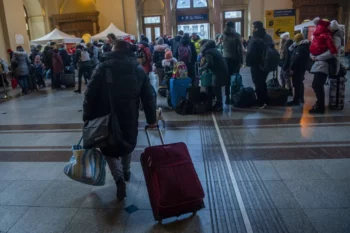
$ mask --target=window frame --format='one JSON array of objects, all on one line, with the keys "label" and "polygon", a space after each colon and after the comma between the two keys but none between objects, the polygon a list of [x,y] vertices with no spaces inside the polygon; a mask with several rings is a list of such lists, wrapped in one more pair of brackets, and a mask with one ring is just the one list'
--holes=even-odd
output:
[{"label": "window frame", "polygon": [[190,7],[186,8],[178,8],[179,1],[180,1],[182,0],[177,0],[176,5],[176,9],[178,10],[193,9],[199,9],[208,8],[208,0],[204,0],[206,1],[206,6],[200,7],[194,7],[194,1],[197,1],[195,0],[189,0],[190,2]]}]

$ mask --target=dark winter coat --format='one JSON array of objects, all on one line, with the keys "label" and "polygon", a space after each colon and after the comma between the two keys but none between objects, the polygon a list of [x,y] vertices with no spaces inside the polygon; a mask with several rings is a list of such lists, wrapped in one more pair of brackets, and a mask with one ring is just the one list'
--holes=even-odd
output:
[{"label": "dark winter coat", "polygon": [[15,60],[17,60],[18,64],[17,68],[15,70],[15,74],[17,77],[22,76],[28,76],[30,73],[30,60],[28,56],[27,52],[23,51],[24,52],[19,51],[15,51],[14,54],[14,55],[11,61],[12,62]]},{"label": "dark winter coat", "polygon": [[307,63],[309,56],[310,52],[309,50],[310,44],[309,40],[304,40],[297,44],[297,45],[294,49],[291,57],[290,68],[291,72],[292,70],[294,74],[293,75],[299,76],[304,76],[305,74]]},{"label": "dark winter coat", "polygon": [[52,63],[53,51],[53,47],[49,46],[46,46],[44,49],[44,51],[42,55],[43,61],[43,62],[48,69],[52,69]]},{"label": "dark winter coat", "polygon": [[163,45],[156,45],[154,48],[154,50],[152,60],[156,67],[157,68],[163,68],[162,63],[162,62],[165,58],[165,50],[170,47],[166,44],[161,44]]},{"label": "dark winter coat", "polygon": [[[189,44],[191,51],[191,53],[192,57],[190,65],[191,64],[195,64],[197,60],[197,54],[196,49],[194,43],[192,43],[190,38],[183,37],[180,39],[180,43],[178,47],[181,45],[188,46]],[[177,48],[174,54],[174,57],[178,60],[179,60],[178,55],[178,48]]]},{"label": "dark winter coat", "polygon": [[59,54],[62,58],[64,65],[65,66],[70,66],[71,64],[71,58],[68,53],[67,50],[63,49],[60,49],[59,52]]},{"label": "dark winter coat", "polygon": [[248,44],[248,47],[246,59],[247,66],[258,68],[260,67],[262,60],[263,52],[265,48],[266,45],[273,47],[274,47],[274,43],[270,35],[267,34],[265,29],[260,29],[262,30],[255,31]]},{"label": "dark winter coat", "polygon": [[223,57],[231,59],[236,60],[240,63],[238,64],[243,64],[243,48],[241,40],[241,36],[236,32],[234,28],[228,27],[226,26],[224,30],[223,37]]},{"label": "dark winter coat", "polygon": [[178,49],[180,42],[180,41],[182,37],[179,35],[176,36],[176,37],[171,40],[171,49],[173,54],[175,54]]},{"label": "dark winter coat", "polygon": [[117,52],[111,52],[103,54],[104,62],[100,63],[95,69],[93,73],[89,84],[85,93],[83,108],[83,121],[90,120],[107,115],[111,112],[110,105],[108,87],[106,76],[106,69],[111,69],[113,77],[113,96],[115,105],[116,113],[118,117],[124,141],[122,146],[118,148],[113,147],[101,149],[104,155],[116,157],[120,156],[124,156],[131,153],[134,149],[137,142],[140,99],[141,99],[145,112],[147,123],[153,125],[156,121],[156,94],[147,75],[134,57],[130,57],[127,53]]},{"label": "dark winter coat", "polygon": [[219,50],[217,50],[216,45],[214,41],[210,40],[201,46],[201,52],[204,57],[205,55],[205,65],[200,69],[209,69],[215,75],[214,84],[215,86],[219,86],[221,87],[226,85],[227,84],[229,75],[228,70],[227,64],[224,59]]}]

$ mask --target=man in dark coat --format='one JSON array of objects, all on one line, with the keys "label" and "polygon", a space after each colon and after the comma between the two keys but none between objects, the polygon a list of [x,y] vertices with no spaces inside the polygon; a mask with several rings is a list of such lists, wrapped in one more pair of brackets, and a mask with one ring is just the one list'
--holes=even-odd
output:
[{"label": "man in dark coat", "polygon": [[226,85],[228,77],[229,77],[228,72],[228,68],[226,63],[220,51],[216,47],[215,41],[209,40],[201,44],[201,53],[205,59],[205,63],[201,66],[200,70],[210,70],[213,74],[213,93],[217,100],[216,104],[213,107],[213,111],[219,112],[223,110],[222,91],[222,87]]},{"label": "man in dark coat", "polygon": [[178,33],[177,37],[176,35],[173,39],[172,38],[170,42],[171,44],[171,49],[173,54],[175,55],[176,52],[179,46],[180,42],[181,39],[184,34],[184,33],[181,29]]},{"label": "man in dark coat", "polygon": [[[124,176],[125,175],[126,180],[130,179],[130,155],[134,149],[137,143],[138,128],[139,108],[141,99],[144,109],[147,122],[152,127],[156,127],[156,95],[155,91],[151,85],[148,77],[136,60],[131,54],[130,46],[127,42],[118,40],[113,47],[114,51],[104,54],[105,59],[95,69],[85,94],[83,109],[83,120],[86,121],[104,116],[111,113],[110,105],[109,92],[106,74],[107,69],[111,70],[113,78],[113,90],[112,97],[114,100],[114,105],[123,137],[122,146],[100,148],[102,152],[105,156],[117,186],[117,196],[121,201],[126,195],[126,188]],[[126,158],[123,162],[123,169],[121,168],[120,157]]]},{"label": "man in dark coat", "polygon": [[232,75],[240,72],[240,69],[243,63],[243,48],[241,40],[241,36],[236,32],[234,27],[235,27],[233,22],[228,22],[225,27],[224,32],[222,36],[223,54],[224,59],[225,58],[229,72],[229,78],[227,79],[227,83],[225,84],[226,104],[230,104],[231,103],[230,98],[230,80]]},{"label": "man in dark coat", "polygon": [[60,55],[63,61],[64,66],[66,67],[71,65],[71,58],[68,53],[66,49],[64,44],[61,44],[60,47],[59,51],[59,55]]},{"label": "man in dark coat", "polygon": [[266,81],[268,76],[269,72],[262,71],[260,67],[262,60],[263,53],[266,47],[264,46],[269,46],[274,47],[274,43],[270,35],[267,34],[265,28],[263,28],[263,22],[259,21],[254,22],[252,27],[253,31],[253,36],[248,44],[248,48],[246,60],[247,66],[251,67],[251,73],[253,81],[255,85],[256,92],[258,101],[258,106],[261,108],[266,108],[268,101],[268,94]]},{"label": "man in dark coat", "polygon": [[195,82],[195,64],[197,60],[197,54],[196,49],[194,43],[191,42],[191,39],[188,33],[185,33],[183,37],[181,38],[180,43],[178,48],[175,52],[174,56],[178,61],[182,61],[181,60],[179,56],[179,49],[180,45],[184,46],[185,47],[189,46],[191,51],[191,57],[189,62],[185,62],[186,65],[188,70],[188,76],[192,79],[192,83],[194,86]]},{"label": "man in dark coat", "polygon": [[310,44],[309,40],[305,40],[303,34],[300,33],[294,36],[295,46],[291,57],[290,68],[290,73],[292,77],[292,81],[294,89],[294,96],[293,101],[287,103],[288,106],[299,106],[301,99],[303,102],[304,96],[304,85],[303,83],[306,70],[307,63],[309,56],[310,52],[309,50]]}]

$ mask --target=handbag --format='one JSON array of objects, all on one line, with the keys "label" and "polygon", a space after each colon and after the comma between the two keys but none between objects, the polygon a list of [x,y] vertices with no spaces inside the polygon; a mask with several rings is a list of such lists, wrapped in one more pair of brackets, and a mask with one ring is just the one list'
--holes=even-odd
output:
[{"label": "handbag", "polygon": [[201,80],[201,86],[204,87],[208,87],[213,86],[212,84],[212,80],[213,76],[212,78],[213,75],[211,71],[205,71],[207,72],[203,72],[200,78]]},{"label": "handbag", "polygon": [[118,146],[123,142],[123,138],[115,108],[112,89],[113,85],[112,73],[110,69],[107,69],[106,72],[108,88],[109,96],[109,100],[111,112],[110,114],[88,121],[84,124],[83,133],[83,140],[84,148],[99,148],[111,146]]},{"label": "handbag", "polygon": [[64,173],[70,178],[76,181],[86,184],[96,186],[101,186],[105,184],[106,180],[106,169],[105,171],[106,161],[102,154],[99,150],[95,149],[83,149],[80,145],[82,139],[80,139],[79,144],[72,146],[73,155],[68,163],[64,168]]}]

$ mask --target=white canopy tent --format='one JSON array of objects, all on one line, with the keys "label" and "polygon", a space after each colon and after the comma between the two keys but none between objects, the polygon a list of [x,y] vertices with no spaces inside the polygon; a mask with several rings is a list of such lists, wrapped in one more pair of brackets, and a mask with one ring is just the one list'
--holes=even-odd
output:
[{"label": "white canopy tent", "polygon": [[117,37],[126,37],[128,36],[133,37],[133,36],[124,32],[119,29],[112,23],[106,28],[106,29],[98,34],[91,37],[92,40],[103,40],[107,39],[107,35],[110,33],[112,33]]},{"label": "white canopy tent", "polygon": [[31,41],[32,44],[44,44],[52,41],[58,43],[80,43],[80,42],[82,39],[67,34],[57,29],[54,29],[53,31],[46,35],[42,37]]}]

